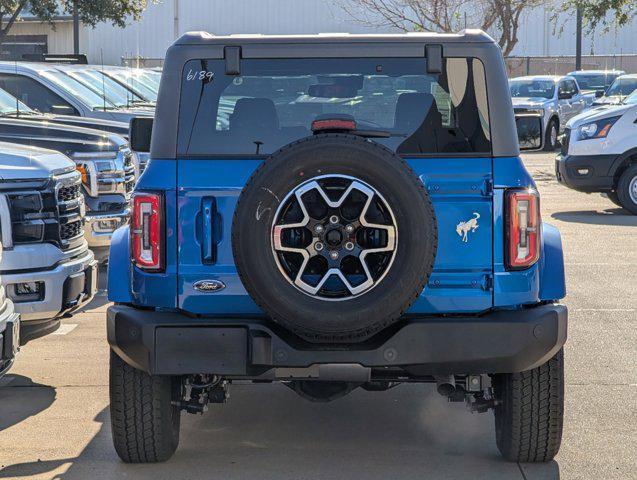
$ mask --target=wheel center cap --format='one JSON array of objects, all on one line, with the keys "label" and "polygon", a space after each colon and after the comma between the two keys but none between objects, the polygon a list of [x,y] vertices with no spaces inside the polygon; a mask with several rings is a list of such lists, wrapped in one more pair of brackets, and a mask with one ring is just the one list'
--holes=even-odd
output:
[{"label": "wheel center cap", "polygon": [[342,243],[343,237],[341,233],[338,229],[332,229],[327,232],[325,236],[326,241],[331,247],[335,247],[340,245]]}]

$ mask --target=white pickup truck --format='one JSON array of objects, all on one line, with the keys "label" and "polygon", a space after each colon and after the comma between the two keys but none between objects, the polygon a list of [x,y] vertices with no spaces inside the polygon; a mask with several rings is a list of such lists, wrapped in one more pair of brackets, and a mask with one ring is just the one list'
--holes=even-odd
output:
[{"label": "white pickup truck", "polygon": [[74,162],[64,155],[54,151],[0,142],[0,230],[3,255],[0,264],[1,285],[21,316],[21,343],[49,333],[59,327],[60,317],[74,311],[91,300],[97,290],[97,264],[84,236],[84,199],[81,189],[81,178]]},{"label": "white pickup truck", "polygon": [[574,77],[566,76],[537,75],[514,78],[509,81],[510,91],[516,117],[530,115],[542,117],[544,132],[544,150],[553,151],[557,148],[559,134],[569,120],[591,105],[595,98],[595,93],[583,93]]},{"label": "white pickup truck", "polygon": [[[6,373],[12,364],[19,347],[20,321],[19,314],[15,313],[13,302],[6,297],[6,293],[4,288],[0,283],[0,377]],[[3,254],[1,241],[0,243],[0,263]]]}]

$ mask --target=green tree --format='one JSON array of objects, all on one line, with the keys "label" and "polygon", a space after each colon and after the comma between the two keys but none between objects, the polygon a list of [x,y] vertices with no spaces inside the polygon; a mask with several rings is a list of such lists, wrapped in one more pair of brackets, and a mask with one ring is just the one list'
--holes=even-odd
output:
[{"label": "green tree", "polygon": [[79,18],[86,25],[95,26],[98,22],[109,21],[115,26],[124,27],[128,18],[138,19],[141,14],[148,4],[148,0],[11,0],[0,0],[0,44],[23,12],[28,11],[45,22],[52,22],[56,15],[72,14],[74,7],[74,3],[77,3]]},{"label": "green tree", "polygon": [[631,22],[637,13],[637,0],[568,0],[562,4],[562,11],[572,13],[576,11],[578,7],[581,9],[583,18],[586,25],[589,30],[593,30],[600,25],[607,31],[612,25],[623,26]]}]

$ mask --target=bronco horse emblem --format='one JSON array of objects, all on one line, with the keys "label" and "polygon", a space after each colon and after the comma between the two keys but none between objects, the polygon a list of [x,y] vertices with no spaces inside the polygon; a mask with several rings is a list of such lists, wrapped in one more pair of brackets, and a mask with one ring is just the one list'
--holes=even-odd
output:
[{"label": "bronco horse emblem", "polygon": [[468,234],[471,230],[471,232],[475,232],[478,227],[478,220],[481,216],[477,212],[473,212],[474,217],[469,220],[464,222],[460,222],[456,227],[456,233],[462,237],[462,242],[468,242]]}]

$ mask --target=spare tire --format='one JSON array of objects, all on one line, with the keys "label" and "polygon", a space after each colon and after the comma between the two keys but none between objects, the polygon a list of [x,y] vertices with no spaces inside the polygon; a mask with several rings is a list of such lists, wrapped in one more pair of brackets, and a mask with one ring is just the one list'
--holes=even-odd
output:
[{"label": "spare tire", "polygon": [[305,138],[280,149],[265,161],[254,173],[240,195],[233,220],[232,243],[235,264],[246,291],[271,319],[308,341],[327,343],[360,342],[398,320],[423,290],[432,271],[437,247],[437,224],[433,207],[422,182],[401,157],[379,144],[353,135],[330,133]]}]

